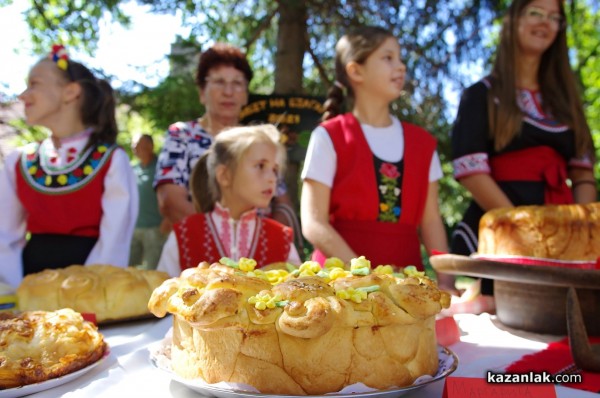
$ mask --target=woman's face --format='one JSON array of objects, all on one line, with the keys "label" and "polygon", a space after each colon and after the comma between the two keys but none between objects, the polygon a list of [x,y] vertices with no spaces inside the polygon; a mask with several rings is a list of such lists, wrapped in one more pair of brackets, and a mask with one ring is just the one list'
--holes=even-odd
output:
[{"label": "woman's face", "polygon": [[214,117],[225,119],[238,119],[242,108],[247,103],[248,97],[248,83],[242,71],[239,70],[232,66],[225,66],[223,65],[210,69],[206,79],[205,87],[200,89],[200,101],[205,107],[207,113]]},{"label": "woman's face", "polygon": [[517,27],[518,45],[520,54],[540,57],[552,44],[556,38],[559,31],[562,27],[563,21],[560,11],[558,0],[532,0],[523,10],[519,18]]},{"label": "woman's face", "polygon": [[27,82],[27,88],[19,95],[19,99],[24,103],[26,122],[30,125],[39,125],[53,129],[51,128],[57,123],[64,102],[63,94],[67,84],[62,80],[57,67],[52,61],[44,60],[35,65],[30,71]]}]

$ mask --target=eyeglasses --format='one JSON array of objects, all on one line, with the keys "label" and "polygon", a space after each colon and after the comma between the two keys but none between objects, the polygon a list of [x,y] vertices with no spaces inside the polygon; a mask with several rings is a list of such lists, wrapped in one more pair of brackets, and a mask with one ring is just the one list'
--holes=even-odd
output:
[{"label": "eyeglasses", "polygon": [[548,21],[551,27],[555,30],[559,30],[565,28],[565,21],[562,15],[558,13],[550,13],[544,9],[533,6],[526,8],[522,15],[527,22],[533,24],[540,23],[546,20]]},{"label": "eyeglasses", "polygon": [[223,91],[228,87],[232,87],[231,88],[233,92],[243,92],[247,90],[247,83],[245,80],[241,80],[235,79],[237,80],[227,81],[222,78],[206,78],[205,81],[209,84],[216,89]]}]

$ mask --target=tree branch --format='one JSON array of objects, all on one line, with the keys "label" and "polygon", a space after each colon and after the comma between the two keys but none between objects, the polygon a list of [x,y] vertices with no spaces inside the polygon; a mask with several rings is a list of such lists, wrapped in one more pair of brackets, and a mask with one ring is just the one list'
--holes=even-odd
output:
[{"label": "tree branch", "polygon": [[38,13],[45,23],[48,29],[53,29],[54,27],[53,23],[45,16],[45,11],[43,5],[38,2],[37,0],[33,0],[32,3],[34,7],[37,11]]},{"label": "tree branch", "polygon": [[246,42],[244,46],[247,52],[248,52],[253,43],[257,40],[261,33],[267,29],[271,23],[273,18],[278,12],[278,8],[276,8],[261,21],[254,33]]},{"label": "tree branch", "polygon": [[328,77],[325,69],[318,58],[315,53],[311,48],[309,39],[307,37],[306,44],[306,48],[316,66],[322,81],[326,82],[330,85],[333,85],[332,81]]}]

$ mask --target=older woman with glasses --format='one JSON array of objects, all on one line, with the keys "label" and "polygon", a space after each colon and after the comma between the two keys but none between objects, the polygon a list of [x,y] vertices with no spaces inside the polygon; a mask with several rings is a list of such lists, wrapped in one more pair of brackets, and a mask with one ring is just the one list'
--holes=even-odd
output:
[{"label": "older woman with glasses", "polygon": [[[451,251],[460,254],[469,254],[477,251],[479,219],[484,212],[494,208],[524,205],[586,203],[596,201],[597,191],[593,173],[594,151],[593,143],[569,61],[566,37],[566,24],[563,0],[514,0],[504,17],[499,46],[491,74],[465,90],[462,96],[457,117],[452,132],[454,177],[472,194],[472,202],[452,235]],[[487,286],[483,292],[492,292]]]},{"label": "older woman with glasses", "polygon": [[[192,203],[188,185],[191,171],[199,158],[212,144],[215,136],[224,129],[238,125],[241,110],[248,100],[248,86],[253,76],[252,70],[244,53],[237,47],[223,43],[217,43],[201,54],[196,73],[196,84],[199,90],[199,100],[206,110],[203,116],[195,120],[184,122],[176,122],[169,127],[163,147],[159,155],[154,184],[161,212],[171,223],[177,223],[187,216],[196,212]],[[277,197],[273,200],[277,203],[271,216],[299,231],[299,225],[284,186],[282,182],[278,187]]]}]

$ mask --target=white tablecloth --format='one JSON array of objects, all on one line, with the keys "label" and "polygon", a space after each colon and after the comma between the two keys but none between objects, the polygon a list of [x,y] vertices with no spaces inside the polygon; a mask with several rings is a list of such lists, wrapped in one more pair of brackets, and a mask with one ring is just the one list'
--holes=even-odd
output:
[{"label": "white tablecloth", "polygon": [[[132,397],[159,397],[198,398],[200,394],[171,379],[167,372],[155,368],[149,359],[149,347],[162,340],[172,324],[172,319],[168,317],[164,319],[143,321],[121,325],[108,326],[101,329],[110,347],[110,355],[98,366],[88,373],[66,384],[30,396],[52,398],[61,397],[107,397],[111,398]],[[548,342],[558,340],[560,336],[538,335],[510,330],[499,323],[494,317],[487,314],[471,315],[455,315],[462,333],[461,341],[448,347],[459,357],[459,366],[452,376],[473,377],[484,377],[487,370],[500,371],[525,354],[536,352],[545,348]],[[444,382],[440,381],[406,393],[403,397],[414,397],[437,398],[442,396]],[[599,395],[556,385],[557,396],[561,398],[598,398]]]}]

